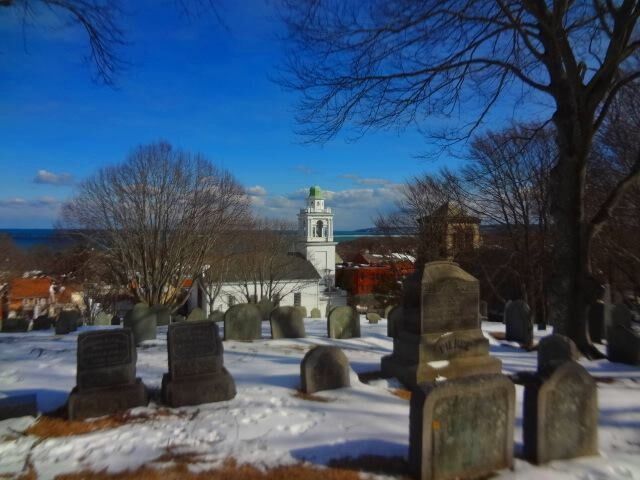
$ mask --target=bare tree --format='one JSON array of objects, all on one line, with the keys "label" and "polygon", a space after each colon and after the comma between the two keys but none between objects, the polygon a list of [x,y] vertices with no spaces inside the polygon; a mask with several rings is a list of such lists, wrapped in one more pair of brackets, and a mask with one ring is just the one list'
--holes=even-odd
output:
[{"label": "bare tree", "polygon": [[82,229],[96,248],[102,253],[114,276],[120,278],[121,284],[130,285],[138,299],[151,305],[174,305],[184,297],[183,288],[187,280],[195,281],[202,271],[206,255],[213,251],[221,234],[234,226],[238,218],[242,218],[249,207],[245,192],[229,172],[218,169],[201,155],[195,155],[173,148],[169,144],[161,142],[136,148],[122,165],[104,168],[80,185],[76,196],[63,207],[62,222],[68,228]]},{"label": "bare tree", "polygon": [[550,204],[554,225],[554,276],[550,291],[552,321],[558,331],[571,336],[585,354],[597,357],[598,353],[589,340],[586,327],[587,307],[596,292],[589,259],[594,234],[600,229],[626,189],[640,176],[640,156],[633,162],[592,217],[587,215],[584,202],[587,163],[594,138],[618,93],[640,75],[640,32],[638,28],[640,4],[638,0],[605,1],[483,0],[375,0],[370,2],[327,0],[285,0],[284,19],[288,28],[289,53],[283,84],[303,94],[298,119],[311,140],[326,140],[346,126],[354,126],[360,134],[372,128],[420,122],[432,114],[452,114],[464,109],[467,125],[454,124],[456,132],[452,139],[468,138],[498,103],[524,104],[527,98],[550,100],[558,153],[552,176]]},{"label": "bare tree", "polygon": [[9,280],[13,277],[24,272],[25,259],[25,255],[15,243],[9,234],[0,234],[0,283],[3,283]]}]

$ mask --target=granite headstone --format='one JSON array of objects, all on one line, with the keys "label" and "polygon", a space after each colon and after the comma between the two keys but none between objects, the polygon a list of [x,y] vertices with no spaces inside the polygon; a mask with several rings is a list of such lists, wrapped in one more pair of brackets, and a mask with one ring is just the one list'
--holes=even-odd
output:
[{"label": "granite headstone", "polygon": [[328,338],[345,339],[360,337],[360,324],[359,315],[355,308],[347,306],[339,306],[331,309],[327,320],[328,332]]},{"label": "granite headstone", "polygon": [[237,304],[232,306],[225,312],[224,321],[224,340],[232,340],[249,341],[261,338],[261,327],[262,319],[260,311],[255,304]]},{"label": "granite headstone", "polygon": [[348,360],[345,354],[338,347],[320,346],[316,346],[306,354],[301,363],[301,388],[304,393],[312,394],[319,391],[350,387],[350,368]]},{"label": "granite headstone", "polygon": [[520,343],[524,345],[531,345],[533,341],[533,323],[530,309],[527,303],[522,300],[516,300],[509,303],[505,308],[504,312],[506,327],[506,340]]},{"label": "granite headstone", "polygon": [[288,338],[302,338],[306,337],[304,318],[301,311],[295,307],[287,306],[282,307],[277,307],[271,311],[270,318],[271,334],[273,339]]}]

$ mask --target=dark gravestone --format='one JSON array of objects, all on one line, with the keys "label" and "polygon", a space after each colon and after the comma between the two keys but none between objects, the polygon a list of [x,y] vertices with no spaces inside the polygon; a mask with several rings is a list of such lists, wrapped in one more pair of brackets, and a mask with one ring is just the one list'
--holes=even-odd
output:
[{"label": "dark gravestone", "polygon": [[487,320],[488,316],[488,304],[485,300],[480,300],[479,305],[479,314],[481,318],[481,320]]},{"label": "dark gravestone", "polygon": [[589,306],[588,315],[589,334],[592,341],[596,343],[601,343],[605,335],[605,304],[601,301],[593,303]]},{"label": "dark gravestone", "polygon": [[499,374],[477,376],[426,384],[415,389],[412,393],[410,408],[409,462],[412,473],[421,480],[438,480],[483,478],[498,470],[513,467],[513,434],[515,410],[515,387],[508,377]]},{"label": "dark gravestone", "polygon": [[37,416],[37,399],[35,394],[28,394],[24,395],[16,395],[0,399],[0,421],[12,418],[17,418],[25,416]]},{"label": "dark gravestone", "polygon": [[186,321],[186,317],[184,315],[178,314],[176,314],[172,316],[172,323],[179,323],[185,321]]},{"label": "dark gravestone", "polygon": [[111,325],[114,326],[120,326],[121,322],[121,320],[119,316],[118,315],[114,315],[111,319]]},{"label": "dark gravestone", "polygon": [[575,362],[570,361],[558,366],[549,376],[539,375],[535,381],[527,382],[525,388],[523,418],[524,446],[524,454],[529,461],[539,464],[558,459],[565,459],[598,454],[598,412],[597,389],[595,381],[582,366]]},{"label": "dark gravestone", "polygon": [[256,304],[260,311],[262,321],[270,321],[270,315],[272,311],[276,306],[275,302],[267,299],[262,299]]},{"label": "dark gravestone", "polygon": [[218,331],[218,327],[214,322],[206,320],[183,322],[170,325],[167,333],[169,368],[169,372],[163,376],[162,385],[162,395],[165,403],[172,407],[176,407],[229,400],[235,397],[236,393],[235,383],[232,377],[223,365],[223,346]]},{"label": "dark gravestone", "polygon": [[287,338],[305,338],[306,336],[304,322],[304,318],[301,311],[294,307],[287,306],[283,307],[278,307],[272,310],[270,318],[271,332],[272,339]]},{"label": "dark gravestone", "polygon": [[608,359],[612,362],[623,363],[633,365],[640,365],[640,334],[632,326],[632,312],[625,304],[618,304],[613,309],[611,315],[612,318],[610,327],[607,330],[607,353]]},{"label": "dark gravestone", "polygon": [[[384,375],[397,378],[405,385],[410,388],[423,383],[432,381],[439,377],[450,378],[473,375],[501,373],[501,361],[489,355],[489,343],[481,331],[478,312],[479,292],[479,281],[452,262],[439,261],[429,263],[405,280],[403,286],[403,303],[399,322],[393,321],[393,353],[382,358],[381,367]],[[390,317],[394,318],[396,310],[391,310]]]},{"label": "dark gravestone", "polygon": [[55,335],[64,335],[70,333],[76,329],[74,327],[75,323],[75,319],[68,315],[62,315],[62,311],[58,317],[55,322]]},{"label": "dark gravestone", "polygon": [[138,303],[133,308],[133,309],[127,312],[124,319],[124,327],[132,330],[134,339],[136,345],[140,345],[143,341],[156,339],[157,330],[157,320],[155,312],[146,304],[142,303]]},{"label": "dark gravestone", "polygon": [[516,300],[507,304],[505,308],[506,340],[520,343],[526,345],[531,345],[533,341],[533,325],[531,311],[527,303],[522,300]]},{"label": "dark gravestone", "polygon": [[328,338],[345,339],[360,337],[360,326],[359,315],[355,308],[346,306],[337,306],[339,307],[332,308],[327,319],[328,333]]},{"label": "dark gravestone", "polygon": [[306,354],[301,363],[301,388],[303,392],[311,394],[319,391],[350,387],[350,369],[348,359],[341,349],[336,347],[316,346]]},{"label": "dark gravestone", "polygon": [[387,316],[387,336],[394,338],[398,332],[402,330],[402,306],[394,306],[389,312]]},{"label": "dark gravestone", "polygon": [[312,308],[310,313],[310,317],[316,319],[321,318],[321,312],[319,308]]},{"label": "dark gravestone", "polygon": [[77,384],[69,396],[68,407],[69,419],[73,420],[112,414],[148,404],[147,390],[141,380],[136,378],[136,351],[132,332],[128,329],[116,329],[80,333],[78,337],[77,352]]},{"label": "dark gravestone", "polygon": [[557,334],[553,334],[541,339],[537,348],[538,370],[539,373],[545,373],[549,374],[564,363],[579,360],[580,354],[575,344],[572,340],[565,336]]},{"label": "dark gravestone", "polygon": [[165,305],[155,305],[150,309],[155,313],[156,317],[156,326],[168,326],[171,322],[171,313],[169,308]]},{"label": "dark gravestone", "polygon": [[371,312],[366,314],[366,318],[370,324],[377,324],[380,320],[381,319],[380,315],[374,312]]},{"label": "dark gravestone", "polygon": [[28,319],[19,317],[15,317],[2,320],[2,333],[14,333],[27,332],[30,323]]},{"label": "dark gravestone", "polygon": [[224,319],[224,312],[223,312],[219,310],[213,310],[209,315],[208,320],[216,322],[222,322]]},{"label": "dark gravestone", "polygon": [[200,308],[194,308],[189,314],[187,318],[187,321],[202,321],[207,320],[205,312]]},{"label": "dark gravestone", "polygon": [[250,341],[261,338],[261,312],[255,304],[238,304],[229,308],[225,314],[224,319],[224,340],[230,340]]},{"label": "dark gravestone", "polygon": [[43,315],[38,317],[33,320],[33,325],[32,330],[47,330],[51,329],[54,323],[54,320],[46,315]]}]

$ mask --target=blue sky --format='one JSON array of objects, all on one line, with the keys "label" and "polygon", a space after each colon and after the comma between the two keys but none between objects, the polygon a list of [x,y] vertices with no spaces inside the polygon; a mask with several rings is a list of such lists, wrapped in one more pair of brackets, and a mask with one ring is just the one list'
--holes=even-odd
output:
[{"label": "blue sky", "polygon": [[189,19],[176,10],[174,2],[134,1],[123,21],[129,43],[121,55],[131,65],[118,76],[116,89],[91,82],[91,67],[83,59],[89,48],[82,30],[62,26],[54,15],[42,11],[31,25],[22,25],[15,13],[0,11],[0,61],[3,66],[0,78],[0,204],[0,228],[23,227],[50,227],[56,218],[59,205],[73,194],[73,185],[102,166],[122,161],[133,146],[161,139],[188,150],[201,152],[236,175],[251,192],[257,214],[295,219],[295,211],[303,204],[302,192],[314,183],[329,191],[328,204],[336,210],[336,229],[369,227],[376,212],[392,208],[402,182],[426,170],[434,170],[452,159],[426,162],[416,156],[429,148],[424,139],[416,130],[374,132],[353,143],[342,137],[323,145],[304,145],[294,132],[295,93],[285,92],[271,81],[283,51],[277,37],[279,26],[271,2],[260,0],[242,2],[227,2],[220,13],[227,27],[222,27],[210,13]]}]

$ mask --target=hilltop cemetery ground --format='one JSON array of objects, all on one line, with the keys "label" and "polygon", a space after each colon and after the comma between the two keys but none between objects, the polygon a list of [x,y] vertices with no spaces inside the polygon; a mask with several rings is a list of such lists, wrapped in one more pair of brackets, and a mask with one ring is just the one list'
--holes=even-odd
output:
[{"label": "hilltop cemetery ground", "polygon": [[[167,370],[166,327],[160,327],[157,340],[145,342],[138,350],[137,373],[151,391],[152,401],[148,407],[131,410],[128,414],[84,422],[68,422],[52,416],[26,417],[0,422],[0,477],[51,479],[63,474],[71,478],[87,478],[98,472],[125,478],[206,478],[358,478],[358,469],[375,478],[405,478],[409,425],[409,403],[401,385],[366,374],[380,370],[380,358],[392,352],[392,340],[386,336],[386,320],[372,326],[362,317],[362,338],[349,340],[326,339],[326,320],[305,319],[307,339],[269,341],[269,323],[263,323],[263,340],[252,342],[225,342],[224,362],[237,383],[237,396],[230,401],[172,410],[157,404],[162,376]],[[598,381],[600,418],[599,443],[601,456],[553,463],[538,468],[518,458],[514,471],[500,471],[496,479],[640,479],[640,369],[604,361],[581,362]],[[0,335],[0,396],[36,392],[40,411],[53,412],[64,404],[75,383],[76,343],[78,332],[60,337],[46,331]],[[301,358],[312,345],[335,345],[344,349],[352,367],[351,388],[321,392],[310,397],[298,393]],[[504,331],[504,325],[485,323],[482,327],[491,342],[491,354],[502,359],[504,374],[536,370],[536,354],[494,339],[487,331]],[[517,386],[515,442],[517,457],[522,451],[522,386]]]}]

